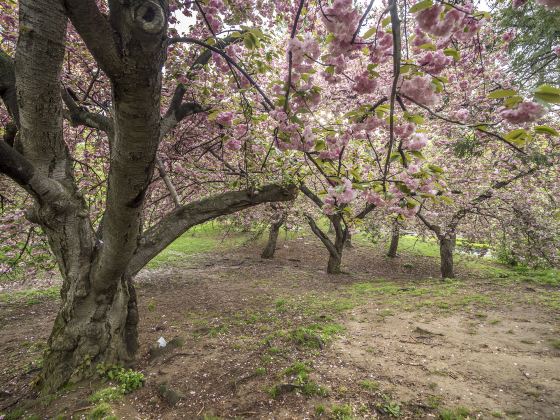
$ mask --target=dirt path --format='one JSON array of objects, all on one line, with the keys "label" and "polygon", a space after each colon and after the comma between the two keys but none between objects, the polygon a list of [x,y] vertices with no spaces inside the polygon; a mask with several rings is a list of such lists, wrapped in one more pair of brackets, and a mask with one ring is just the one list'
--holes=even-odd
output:
[{"label": "dirt path", "polygon": [[[549,419],[560,418],[560,350],[556,348],[560,334],[560,290],[556,287],[519,283],[502,279],[489,279],[479,273],[470,272],[465,265],[459,267],[460,280],[452,282],[437,281],[437,260],[410,254],[392,261],[362,245],[348,251],[344,263],[353,273],[334,277],[324,274],[325,250],[306,237],[283,243],[274,261],[262,261],[258,245],[210,254],[192,256],[167,267],[143,272],[137,278],[141,322],[140,331],[141,346],[137,368],[147,377],[145,387],[111,404],[114,414],[123,419],[219,418],[333,418],[338,419],[391,417],[412,418],[504,418]],[[0,407],[5,407],[31,391],[30,383],[40,363],[41,353],[56,310],[56,301],[47,298],[33,304],[0,301]],[[87,396],[106,384],[96,382],[78,385],[55,397],[13,405],[43,418],[81,418],[92,408]],[[161,335],[168,341],[178,336],[181,345],[155,358],[149,351]]]}]

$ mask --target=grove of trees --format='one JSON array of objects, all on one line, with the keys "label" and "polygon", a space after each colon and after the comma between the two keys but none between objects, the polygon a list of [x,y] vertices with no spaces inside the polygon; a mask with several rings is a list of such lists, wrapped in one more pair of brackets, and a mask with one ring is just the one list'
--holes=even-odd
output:
[{"label": "grove of trees", "polygon": [[0,274],[30,273],[54,263],[63,279],[62,302],[49,340],[40,385],[51,392],[69,381],[94,374],[96,364],[132,364],[138,347],[138,313],[133,277],[167,246],[193,226],[252,207],[253,212],[236,215],[270,225],[270,238],[262,258],[272,258],[281,226],[308,226],[326,249],[328,274],[340,273],[345,247],[353,232],[370,230],[372,235],[391,235],[390,257],[398,256],[398,235],[407,232],[434,237],[440,247],[442,277],[454,277],[453,254],[458,238],[485,243],[511,263],[553,266],[560,264],[559,162],[560,2],[551,0],[501,2],[477,8],[471,1],[345,0],[5,0],[0,2],[0,92],[4,105],[0,112],[3,139],[0,143],[1,246]]}]

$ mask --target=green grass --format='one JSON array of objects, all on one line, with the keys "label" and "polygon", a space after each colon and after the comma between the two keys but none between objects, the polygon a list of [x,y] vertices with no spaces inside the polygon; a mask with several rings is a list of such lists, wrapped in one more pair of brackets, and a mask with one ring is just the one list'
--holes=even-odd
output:
[{"label": "green grass", "polygon": [[380,388],[379,382],[372,380],[366,379],[359,382],[358,383],[360,387],[368,391],[376,391]]},{"label": "green grass", "polygon": [[335,337],[344,331],[344,327],[338,324],[331,323],[327,324],[313,324],[306,326],[301,326],[291,331],[290,336],[291,340],[298,345],[310,348],[321,348]]},{"label": "green grass", "polygon": [[110,402],[120,400],[125,393],[122,387],[112,386],[114,387],[109,387],[101,389],[97,391],[88,398],[89,401],[95,404],[102,402]]},{"label": "green grass", "polygon": [[149,268],[156,268],[165,264],[176,264],[181,262],[184,257],[200,253],[206,253],[216,250],[220,248],[235,247],[243,242],[244,236],[233,231],[228,234],[226,229],[219,224],[213,223],[206,223],[192,228],[172,243],[163,251],[153,259],[147,266]]},{"label": "green grass", "polygon": [[436,241],[430,239],[424,240],[418,237],[413,236],[409,235],[402,235],[399,240],[399,252],[403,252],[415,255],[418,255],[430,257],[439,257],[439,247]]},{"label": "green grass", "polygon": [[32,289],[10,292],[0,293],[0,302],[7,303],[23,303],[29,305],[37,304],[46,300],[53,299],[58,299],[60,296],[60,286],[55,286],[45,289]]},{"label": "green grass", "polygon": [[439,416],[439,420],[463,420],[468,418],[470,414],[470,410],[464,407],[460,406],[452,409],[445,409],[440,411]]}]

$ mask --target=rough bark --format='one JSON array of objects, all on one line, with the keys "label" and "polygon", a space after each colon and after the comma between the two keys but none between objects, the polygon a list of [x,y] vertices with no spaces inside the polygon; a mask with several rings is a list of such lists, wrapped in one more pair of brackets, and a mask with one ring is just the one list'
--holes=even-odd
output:
[{"label": "rough bark", "polygon": [[440,250],[441,266],[440,266],[442,278],[455,278],[453,256],[455,246],[456,238],[455,233],[447,233],[444,235],[440,236],[439,240]]},{"label": "rough bark", "polygon": [[400,235],[400,229],[399,225],[396,221],[393,225],[391,235],[391,240],[389,248],[387,255],[388,257],[393,258],[397,257],[397,253]]},{"label": "rough bark", "polygon": [[276,249],[277,241],[279,233],[281,227],[284,223],[285,219],[284,215],[276,215],[277,220],[273,221],[270,226],[269,232],[269,236],[267,244],[261,254],[261,258],[266,259],[273,259]]},{"label": "rough bark", "polygon": [[352,248],[353,248],[352,239],[352,237],[350,233],[348,233],[347,236],[346,240],[344,244],[344,247],[349,249]]}]

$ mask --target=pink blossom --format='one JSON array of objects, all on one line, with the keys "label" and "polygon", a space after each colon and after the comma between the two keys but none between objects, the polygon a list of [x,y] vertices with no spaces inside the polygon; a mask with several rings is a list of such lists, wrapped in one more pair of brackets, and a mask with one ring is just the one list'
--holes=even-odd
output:
[{"label": "pink blossom", "polygon": [[232,111],[228,111],[226,112],[221,113],[216,117],[215,121],[219,124],[226,127],[230,127],[232,124],[233,119],[234,115]]},{"label": "pink blossom", "polygon": [[382,207],[386,205],[386,204],[385,200],[377,193],[369,190],[365,192],[364,192],[363,196],[366,201],[371,204],[373,204],[378,207]]},{"label": "pink blossom", "polygon": [[428,139],[426,135],[422,133],[415,133],[402,145],[409,150],[416,151],[423,149],[426,145],[428,141]]},{"label": "pink blossom", "polygon": [[394,132],[396,136],[402,139],[406,139],[407,138],[414,132],[414,128],[415,128],[414,124],[408,123],[404,123],[406,124],[401,124],[397,125],[394,129]]},{"label": "pink blossom", "polygon": [[434,53],[430,51],[425,53],[419,60],[419,64],[428,72],[432,74],[438,74],[442,71],[448,66],[453,63],[453,59],[451,57],[445,56],[441,50],[439,50]]},{"label": "pink blossom", "polygon": [[353,86],[353,90],[361,94],[372,93],[375,89],[377,85],[377,81],[374,79],[370,79],[367,71],[363,71],[360,75],[356,76],[355,80],[356,84]]},{"label": "pink blossom", "polygon": [[516,33],[515,29],[512,28],[505,32],[502,36],[503,41],[507,43],[509,43],[515,38],[516,34]]},{"label": "pink blossom", "polygon": [[241,149],[242,143],[240,140],[236,139],[231,139],[233,140],[228,141],[225,146],[230,150],[236,151]]},{"label": "pink blossom", "polygon": [[437,103],[440,97],[436,93],[435,88],[429,76],[416,76],[406,80],[402,84],[400,90],[401,93],[409,97],[415,101],[424,105],[433,105]]},{"label": "pink blossom", "polygon": [[536,120],[540,118],[545,114],[545,110],[540,104],[530,101],[525,102],[521,102],[516,108],[512,109],[506,109],[501,111],[501,116],[509,122],[513,124],[519,124],[531,122]]},{"label": "pink blossom", "polygon": [[455,119],[463,123],[468,120],[469,116],[469,112],[467,109],[463,108],[454,113],[453,116]]}]

